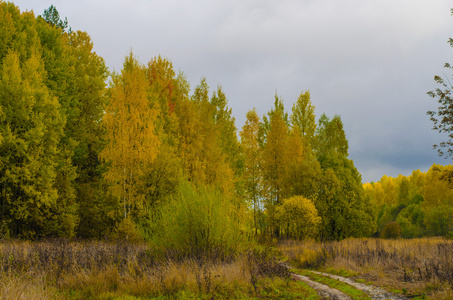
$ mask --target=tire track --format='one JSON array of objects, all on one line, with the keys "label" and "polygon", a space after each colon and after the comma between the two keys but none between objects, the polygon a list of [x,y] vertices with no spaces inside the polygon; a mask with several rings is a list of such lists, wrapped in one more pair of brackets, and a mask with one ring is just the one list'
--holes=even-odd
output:
[{"label": "tire track", "polygon": [[349,278],[344,277],[327,273],[320,272],[314,271],[310,271],[310,272],[335,279],[350,285],[357,289],[361,290],[367,294],[373,299],[378,299],[401,300],[405,300],[409,298],[394,294],[383,289],[375,286],[368,285],[361,283],[355,281]]},{"label": "tire track", "polygon": [[[381,300],[385,299],[392,300],[407,300],[408,298],[398,295],[394,294],[383,289],[379,287],[368,285],[361,283],[355,281],[349,278],[344,277],[327,273],[319,272],[310,270],[312,273],[328,277],[342,282],[350,285],[357,289],[362,291],[368,295],[372,299]],[[297,274],[291,274],[291,278],[295,280],[301,281],[306,283],[315,290],[322,299],[347,300],[353,299],[343,292],[339,290],[333,288],[329,286],[315,281],[306,276]]]},{"label": "tire track", "polygon": [[319,283],[308,278],[307,276],[295,274],[291,274],[291,278],[295,279],[296,280],[301,281],[306,283],[316,291],[320,297],[324,299],[345,300],[350,300],[353,298],[351,298],[347,295],[341,291],[330,287],[327,285]]}]

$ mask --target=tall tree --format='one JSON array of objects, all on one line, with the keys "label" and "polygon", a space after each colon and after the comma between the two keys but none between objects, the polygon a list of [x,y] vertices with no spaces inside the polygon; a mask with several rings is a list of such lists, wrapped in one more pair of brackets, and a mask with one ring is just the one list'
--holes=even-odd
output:
[{"label": "tall tree", "polygon": [[287,127],[288,125],[289,127],[289,122],[288,115],[285,111],[283,101],[275,92],[274,101],[274,107],[267,113],[268,114],[263,116],[260,128],[260,132],[259,136],[260,146],[263,147],[266,142],[267,135],[271,125],[271,120],[274,114],[279,114],[280,116],[284,121]]},{"label": "tall tree", "polygon": [[292,110],[291,121],[292,127],[297,126],[304,141],[308,145],[312,145],[312,140],[313,140],[316,128],[315,114],[314,113],[315,107],[311,104],[310,97],[310,91],[305,91],[307,92],[302,92],[297,100],[294,104]]},{"label": "tall tree", "polygon": [[[321,182],[319,195],[316,203],[319,213],[323,219],[323,226],[321,233],[323,239],[340,239],[352,236],[363,236],[370,235],[374,230],[374,221],[373,212],[370,205],[366,202],[369,199],[363,197],[363,187],[361,181],[361,176],[353,164],[352,160],[348,159],[348,144],[340,116],[334,116],[331,121],[324,113],[319,120],[315,138],[316,150],[317,157],[323,171],[324,183]],[[330,185],[335,186],[335,188],[328,186]]]},{"label": "tall tree", "polygon": [[258,232],[258,217],[261,210],[262,186],[261,149],[259,146],[258,135],[259,131],[260,121],[255,109],[254,109],[247,112],[246,117],[246,121],[240,133],[241,139],[241,144],[244,155],[244,170],[243,175],[245,192],[246,196],[251,203],[253,208],[253,213],[255,233],[256,235]]},{"label": "tall tree", "polygon": [[315,148],[319,160],[322,164],[323,157],[327,155],[336,154],[343,156],[348,156],[348,142],[343,128],[343,124],[341,120],[340,116],[336,115],[330,120],[324,113],[318,121],[318,125],[316,131],[315,144]]},{"label": "tall tree", "polygon": [[147,204],[150,209],[167,197],[176,193],[179,182],[183,175],[182,159],[178,151],[181,139],[180,137],[179,122],[175,107],[182,102],[181,97],[183,98],[187,95],[181,93],[179,88],[180,82],[177,78],[171,62],[163,57],[159,56],[149,60],[146,71],[149,86],[148,97],[151,106],[157,108],[159,113],[157,117],[156,128],[156,132],[159,137],[160,143],[160,150],[155,160],[152,164],[145,172],[145,177]]},{"label": "tall tree", "polygon": [[[74,183],[79,211],[80,221],[77,228],[77,235],[88,238],[101,237],[107,235],[112,225],[112,219],[108,213],[116,208],[112,197],[108,196],[106,183],[102,177],[103,168],[99,155],[106,143],[106,132],[101,123],[106,105],[106,81],[108,72],[104,60],[93,51],[93,43],[90,37],[86,32],[74,31],[67,36],[67,53],[70,58],[66,73],[68,85],[64,93],[71,96],[73,101],[64,102],[67,122],[65,130],[65,140],[72,149],[72,164],[76,167],[77,176]],[[64,95],[59,98],[64,99]]]},{"label": "tall tree", "polygon": [[263,193],[266,200],[266,209],[268,216],[272,234],[278,234],[278,230],[275,217],[275,210],[285,196],[285,179],[288,155],[287,157],[288,128],[285,116],[281,111],[277,110],[269,116],[271,116],[269,129],[265,138],[265,143],[263,149],[262,159],[263,179]]},{"label": "tall tree", "polygon": [[[302,195],[309,199],[315,199],[317,196],[319,177],[321,173],[320,165],[316,157],[313,149],[315,141],[316,124],[314,111],[315,107],[311,103],[310,96],[310,92],[306,91],[301,93],[299,97],[293,106],[291,117],[291,135],[290,144],[287,148],[292,149],[293,156],[290,160],[290,168],[288,174],[288,178],[287,182],[291,188],[291,195]],[[296,149],[300,149],[298,154]]]},{"label": "tall tree", "polygon": [[197,84],[190,101],[181,101],[177,107],[177,112],[180,121],[181,135],[181,153],[184,159],[184,164],[188,174],[189,180],[198,184],[204,184],[219,187],[222,191],[230,193],[234,191],[234,175],[233,171],[230,167],[227,156],[222,149],[221,128],[215,122],[216,107],[211,104],[209,97],[209,87],[204,77],[198,86]]},{"label": "tall tree", "polygon": [[[56,57],[59,52],[65,53],[65,36],[60,29],[52,27],[42,19],[37,20],[32,12],[21,13],[13,4],[1,2],[0,7],[0,15],[3,20],[0,24],[0,31],[5,40],[0,48],[0,56],[2,68],[2,96],[0,96],[5,115],[1,130],[5,138],[2,151],[3,185],[4,204],[9,204],[8,215],[3,220],[8,220],[12,234],[16,236],[72,236],[77,222],[75,196],[72,184],[76,174],[71,163],[71,150],[63,135],[66,117],[64,105],[56,86],[51,84],[51,78],[55,75],[52,62],[59,61]],[[10,156],[8,151],[17,151],[16,156]],[[50,44],[58,46],[48,48]],[[69,60],[61,59],[64,63]],[[11,189],[11,184],[16,187]],[[5,212],[7,207],[3,206]]]},{"label": "tall tree", "polygon": [[223,154],[225,154],[230,167],[236,176],[236,181],[238,181],[242,171],[243,160],[242,161],[239,143],[237,136],[237,129],[235,123],[235,119],[232,113],[232,109],[228,107],[228,100],[221,86],[219,85],[211,98],[211,104],[214,109],[214,124],[219,128],[220,134],[220,145]]},{"label": "tall tree", "polygon": [[[2,208],[2,220],[13,236],[19,236],[30,238],[47,234],[44,227],[52,225],[52,210],[58,209],[58,192],[55,186],[56,174],[59,161],[58,156],[58,143],[62,135],[64,119],[59,112],[59,105],[57,99],[51,95],[43,83],[43,66],[39,56],[35,54],[24,61],[21,69],[19,55],[12,50],[2,61],[0,80],[0,103],[4,111],[4,120],[1,126],[3,141],[0,147],[0,168]],[[53,234],[61,233],[54,230]],[[76,225],[72,224],[71,230]],[[61,205],[62,210],[66,207]]]},{"label": "tall tree", "polygon": [[114,195],[121,199],[124,218],[128,216],[133,208],[142,208],[144,197],[140,191],[143,187],[143,176],[144,172],[156,158],[158,151],[159,141],[155,133],[156,110],[150,107],[147,96],[147,82],[144,67],[140,65],[131,53],[126,57],[121,74],[114,74],[110,95],[103,122],[108,134],[108,144],[101,153],[101,157],[109,164],[109,169],[104,176],[111,184]]},{"label": "tall tree", "polygon": [[285,189],[285,197],[298,196],[302,195],[306,198],[314,200],[317,197],[319,177],[321,173],[320,165],[309,144],[305,144],[298,126],[293,126],[290,130],[288,137],[286,149],[287,147],[285,162],[285,177],[284,181]]}]

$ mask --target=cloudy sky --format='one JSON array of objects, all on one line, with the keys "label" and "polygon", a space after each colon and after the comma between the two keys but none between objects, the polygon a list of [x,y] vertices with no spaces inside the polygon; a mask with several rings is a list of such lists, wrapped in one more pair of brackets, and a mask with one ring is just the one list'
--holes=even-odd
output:
[{"label": "cloudy sky", "polygon": [[120,71],[124,56],[132,49],[143,64],[160,54],[172,61],[176,70],[185,72],[193,88],[205,76],[212,90],[220,83],[229,100],[239,129],[244,124],[246,111],[255,107],[261,116],[272,108],[275,93],[282,97],[288,112],[302,91],[310,90],[317,117],[325,112],[329,117],[339,113],[342,118],[349,143],[350,157],[362,174],[363,182],[379,180],[384,174],[389,176],[408,175],[415,169],[426,171],[433,163],[450,164],[451,159],[439,158],[431,146],[444,138],[434,131],[425,111],[436,110],[438,104],[425,93],[435,88],[434,75],[443,75],[445,62],[452,62],[453,50],[447,43],[448,38],[453,37],[453,16],[449,15],[453,4],[446,0],[196,0],[77,0],[15,0],[15,4],[23,11],[32,9],[37,16],[54,3],[62,18],[66,17],[73,30],[81,30],[89,33],[94,43],[95,51],[103,57],[111,70]]}]

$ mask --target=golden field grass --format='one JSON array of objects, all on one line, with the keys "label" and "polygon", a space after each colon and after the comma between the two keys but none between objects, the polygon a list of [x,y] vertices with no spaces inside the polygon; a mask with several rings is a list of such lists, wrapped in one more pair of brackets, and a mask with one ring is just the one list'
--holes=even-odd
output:
[{"label": "golden field grass", "polygon": [[146,244],[131,244],[119,242],[72,242],[65,240],[54,240],[42,242],[4,241],[0,242],[0,299],[145,299],[158,298],[165,299],[202,298],[207,299],[263,297],[270,298],[285,298],[304,299],[312,293],[307,287],[291,281],[286,267],[275,258],[263,251],[250,251],[225,261],[207,260],[200,258],[175,259],[154,257]]},{"label": "golden field grass", "polygon": [[284,256],[288,257],[290,263],[295,267],[310,269],[317,269],[342,275],[355,277],[361,281],[380,286],[395,292],[422,297],[426,296],[433,299],[453,299],[452,287],[453,283],[453,241],[440,238],[426,238],[406,240],[401,239],[395,240],[374,239],[368,238],[366,239],[348,239],[341,241],[326,242],[304,241],[281,241],[278,247]]}]

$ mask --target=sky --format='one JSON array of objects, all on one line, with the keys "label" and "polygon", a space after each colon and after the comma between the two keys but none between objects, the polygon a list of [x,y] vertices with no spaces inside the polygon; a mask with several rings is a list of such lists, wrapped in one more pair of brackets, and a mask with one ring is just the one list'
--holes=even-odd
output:
[{"label": "sky", "polygon": [[205,77],[212,91],[220,84],[227,97],[239,131],[244,124],[246,112],[255,107],[261,117],[273,107],[275,93],[282,98],[288,113],[302,91],[310,90],[317,119],[324,113],[331,117],[338,113],[341,117],[349,144],[349,157],[362,175],[362,182],[377,181],[383,176],[409,175],[415,170],[427,171],[432,164],[451,164],[451,159],[440,158],[432,147],[446,138],[432,129],[433,125],[425,111],[437,109],[437,102],[425,93],[438,87],[433,80],[435,75],[452,77],[443,67],[446,62],[452,62],[453,50],[446,42],[453,36],[453,17],[450,13],[453,3],[445,0],[196,0],[77,0],[12,0],[22,11],[33,10],[36,16],[53,4],[74,30],[86,31],[92,38],[95,50],[105,61],[110,70],[120,71],[125,56],[132,50],[143,64],[159,54],[171,60],[176,71],[184,72],[193,89]]}]

